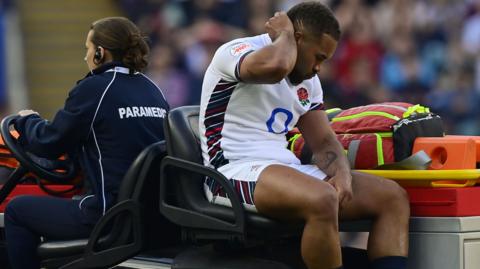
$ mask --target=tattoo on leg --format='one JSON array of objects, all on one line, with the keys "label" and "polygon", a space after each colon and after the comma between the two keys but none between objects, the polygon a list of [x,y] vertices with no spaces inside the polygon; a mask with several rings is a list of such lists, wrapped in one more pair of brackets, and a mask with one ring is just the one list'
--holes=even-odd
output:
[{"label": "tattoo on leg", "polygon": [[320,156],[320,157],[317,163],[318,163],[319,168],[320,168],[323,170],[327,170],[330,166],[338,157],[336,153],[331,151],[327,151],[324,155]]}]

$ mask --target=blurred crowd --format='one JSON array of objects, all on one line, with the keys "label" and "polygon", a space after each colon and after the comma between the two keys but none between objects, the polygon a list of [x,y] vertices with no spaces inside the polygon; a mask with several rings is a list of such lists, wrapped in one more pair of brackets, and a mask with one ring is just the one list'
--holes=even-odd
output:
[{"label": "blurred crowd", "polygon": [[[403,101],[427,105],[435,112],[442,116],[449,134],[480,135],[480,69],[480,0],[324,0],[334,12],[341,25],[342,37],[333,59],[327,62],[322,68],[320,76],[328,108],[337,107],[343,108],[385,101]],[[300,0],[117,0],[124,13],[138,24],[151,39],[152,51],[148,74],[164,91],[172,107],[199,103],[203,75],[218,45],[235,38],[264,33],[264,24],[277,10],[287,10]]]}]

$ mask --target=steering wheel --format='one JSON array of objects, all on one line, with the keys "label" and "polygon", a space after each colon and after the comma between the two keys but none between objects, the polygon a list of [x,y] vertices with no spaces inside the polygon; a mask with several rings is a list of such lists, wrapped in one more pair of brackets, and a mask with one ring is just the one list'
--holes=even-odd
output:
[{"label": "steering wheel", "polygon": [[[13,155],[19,162],[19,167],[15,169],[15,170],[7,181],[0,190],[0,204],[6,198],[24,175],[29,171],[33,173],[40,178],[59,184],[63,184],[74,178],[77,173],[77,170],[74,162],[68,155],[63,159],[52,160],[39,157],[26,151],[21,146],[16,138],[11,134],[10,130],[20,116],[15,114],[5,117],[0,124],[0,132],[7,148],[11,151]],[[47,192],[51,194],[61,194],[47,189]],[[41,188],[45,190],[40,180],[37,180]],[[64,193],[67,191],[63,191],[60,193]]]}]

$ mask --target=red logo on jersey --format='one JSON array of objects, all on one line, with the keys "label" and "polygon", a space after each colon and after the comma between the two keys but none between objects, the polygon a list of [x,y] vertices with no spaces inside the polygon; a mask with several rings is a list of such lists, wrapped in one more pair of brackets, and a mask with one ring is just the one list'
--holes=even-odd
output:
[{"label": "red logo on jersey", "polygon": [[303,88],[299,88],[297,91],[298,98],[301,104],[304,106],[310,103],[309,99],[308,98],[308,92],[305,88],[301,87]]},{"label": "red logo on jersey", "polygon": [[234,46],[230,49],[230,52],[232,56],[237,56],[248,50],[250,50],[252,46],[248,43],[241,43]]}]

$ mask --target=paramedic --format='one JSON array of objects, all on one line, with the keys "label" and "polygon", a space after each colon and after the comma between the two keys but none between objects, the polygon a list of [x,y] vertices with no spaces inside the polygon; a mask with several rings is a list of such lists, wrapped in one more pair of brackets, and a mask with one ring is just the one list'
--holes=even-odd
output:
[{"label": "paramedic", "polygon": [[12,267],[25,269],[41,267],[36,253],[40,238],[69,240],[88,237],[95,224],[115,202],[122,178],[135,158],[144,148],[153,143],[164,139],[163,130],[163,120],[168,110],[168,105],[160,89],[147,77],[141,72],[146,66],[149,49],[144,37],[132,22],[123,17],[109,17],[93,22],[87,36],[85,45],[86,53],[85,60],[90,71],[70,92],[63,108],[59,110],[52,121],[43,120],[36,112],[29,110],[19,111],[20,118],[14,126],[20,134],[19,141],[25,149],[41,157],[53,159],[67,153],[77,156],[81,168],[91,190],[81,199],[76,200],[51,197],[40,197],[24,196],[15,198],[8,204],[5,215],[5,224],[8,256]]},{"label": "paramedic", "polygon": [[[270,217],[286,221],[305,221],[301,245],[301,254],[308,269],[323,269],[342,268],[338,228],[338,220],[371,219],[373,223],[368,244],[368,254],[374,269],[405,269],[407,260],[409,207],[406,192],[394,182],[381,178],[351,171],[342,148],[330,127],[324,108],[322,88],[317,74],[322,63],[333,56],[340,36],[339,24],[330,10],[318,1],[298,3],[286,13],[278,12],[265,23],[266,34],[233,40],[221,46],[216,52],[205,74],[203,85],[199,119],[202,151],[205,164],[215,168],[229,178],[247,208],[255,209],[260,213]],[[287,149],[285,134],[297,125],[314,153],[315,165],[302,165],[292,152]],[[208,178],[205,183],[205,193],[212,203],[229,205],[222,189]]]}]

